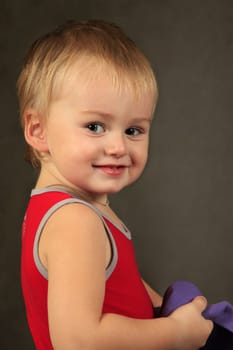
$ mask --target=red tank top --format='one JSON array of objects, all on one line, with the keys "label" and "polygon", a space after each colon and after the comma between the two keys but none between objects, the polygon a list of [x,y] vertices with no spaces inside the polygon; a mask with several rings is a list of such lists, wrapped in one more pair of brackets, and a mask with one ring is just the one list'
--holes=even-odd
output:
[{"label": "red tank top", "polygon": [[95,207],[77,198],[72,194],[59,189],[54,189],[34,190],[28,205],[23,224],[22,234],[21,279],[22,287],[25,304],[28,323],[37,350],[53,350],[49,334],[47,302],[47,291],[48,287],[47,272],[40,261],[38,251],[39,240],[44,226],[49,217],[60,207],[72,203],[81,203],[90,207],[95,211],[102,221],[111,244],[113,253],[111,261],[106,271],[106,286],[105,297],[103,305],[103,313],[114,313],[140,319],[148,319],[153,318],[153,307],[148,294],[142,282],[137,266],[132,242],[129,231],[121,229],[105,216]]}]

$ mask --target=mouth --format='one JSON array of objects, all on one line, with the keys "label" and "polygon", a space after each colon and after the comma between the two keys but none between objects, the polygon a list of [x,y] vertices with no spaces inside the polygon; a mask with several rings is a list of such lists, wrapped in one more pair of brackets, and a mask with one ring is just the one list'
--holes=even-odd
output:
[{"label": "mouth", "polygon": [[117,176],[121,175],[127,167],[128,166],[122,165],[95,165],[94,168],[96,168],[103,172],[104,173],[108,175]]}]

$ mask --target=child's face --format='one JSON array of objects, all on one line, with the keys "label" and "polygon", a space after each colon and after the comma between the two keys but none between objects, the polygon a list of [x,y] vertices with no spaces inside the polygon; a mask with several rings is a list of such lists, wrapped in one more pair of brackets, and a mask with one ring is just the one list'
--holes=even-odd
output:
[{"label": "child's face", "polygon": [[83,73],[78,77],[72,76],[63,83],[61,94],[58,99],[51,103],[49,114],[45,127],[47,147],[50,154],[49,161],[42,164],[42,169],[49,166],[49,172],[54,177],[54,181],[62,184],[71,186],[93,195],[117,192],[137,179],[143,171],[147,160],[150,124],[154,106],[154,97],[148,93],[136,98],[131,89],[124,88],[120,89],[114,87],[110,79],[103,75],[96,74],[94,69],[92,79],[90,74]]}]

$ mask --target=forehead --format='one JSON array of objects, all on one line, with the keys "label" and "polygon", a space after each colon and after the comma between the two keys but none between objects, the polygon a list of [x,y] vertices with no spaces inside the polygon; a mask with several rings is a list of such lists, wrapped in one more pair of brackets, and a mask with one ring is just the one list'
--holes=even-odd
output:
[{"label": "forehead", "polygon": [[97,113],[103,113],[111,115],[130,117],[147,118],[151,119],[154,110],[155,102],[155,97],[154,90],[143,88],[139,90],[136,89],[134,84],[127,75],[123,76],[118,75],[108,67],[101,65],[97,67],[89,66],[85,63],[85,69],[78,67],[73,67],[64,77],[60,85],[59,92],[55,99],[62,102],[67,108],[83,112],[87,111]]},{"label": "forehead", "polygon": [[110,90],[119,96],[125,93],[130,94],[135,101],[143,98],[147,95],[150,95],[154,105],[157,98],[157,88],[155,80],[152,75],[153,74],[147,76],[141,72],[134,72],[121,67],[117,67],[100,59],[87,57],[84,56],[75,61],[57,74],[53,89],[53,98],[59,98],[66,95],[75,90],[78,93],[83,93],[87,90],[93,90],[96,95],[103,92],[103,90]]}]

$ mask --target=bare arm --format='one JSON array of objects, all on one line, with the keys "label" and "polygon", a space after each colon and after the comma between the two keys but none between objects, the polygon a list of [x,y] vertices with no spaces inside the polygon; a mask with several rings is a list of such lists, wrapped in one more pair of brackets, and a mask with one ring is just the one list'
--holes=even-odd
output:
[{"label": "bare arm", "polygon": [[201,315],[205,302],[200,306],[195,302],[189,304],[174,312],[171,317],[151,320],[138,320],[114,314],[101,315],[105,289],[105,270],[108,259],[109,244],[101,221],[91,209],[79,204],[72,204],[61,208],[50,218],[43,232],[40,245],[42,258],[48,269],[49,286],[48,291],[48,313],[51,338],[55,350],[162,350],[194,350],[203,345],[211,329],[211,323],[203,319]]}]

